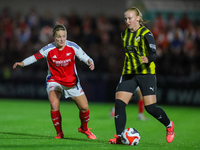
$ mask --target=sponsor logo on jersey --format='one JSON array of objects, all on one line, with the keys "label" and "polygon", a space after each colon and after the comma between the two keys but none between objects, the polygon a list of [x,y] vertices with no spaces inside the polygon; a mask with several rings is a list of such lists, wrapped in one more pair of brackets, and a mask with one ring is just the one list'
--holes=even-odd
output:
[{"label": "sponsor logo on jersey", "polygon": [[71,59],[68,59],[64,60],[58,60],[60,61],[53,60],[53,62],[57,67],[62,66],[67,66],[71,61]]}]

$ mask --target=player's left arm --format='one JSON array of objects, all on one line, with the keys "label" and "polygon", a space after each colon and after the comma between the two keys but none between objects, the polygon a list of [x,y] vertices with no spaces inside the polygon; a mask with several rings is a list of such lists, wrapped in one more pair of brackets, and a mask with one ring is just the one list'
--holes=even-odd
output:
[{"label": "player's left arm", "polygon": [[75,50],[75,54],[79,59],[79,60],[84,62],[84,63],[88,65],[91,70],[94,70],[95,67],[93,59],[88,56],[82,49],[82,48],[77,45],[76,46],[72,48]]},{"label": "player's left arm", "polygon": [[80,47],[79,50],[78,48],[75,52],[75,54],[79,59],[79,60],[84,62],[84,63],[88,65],[91,70],[95,70],[93,69],[95,68],[93,59],[88,56]]},{"label": "player's left arm", "polygon": [[94,70],[95,66],[94,67],[94,63],[92,59],[88,59],[88,63],[90,70]]},{"label": "player's left arm", "polygon": [[157,57],[156,51],[156,47],[154,38],[152,33],[150,32],[148,32],[148,33],[144,35],[145,43],[146,46],[149,54],[147,57],[143,56],[141,57],[142,63],[149,63],[156,60],[156,55]]}]

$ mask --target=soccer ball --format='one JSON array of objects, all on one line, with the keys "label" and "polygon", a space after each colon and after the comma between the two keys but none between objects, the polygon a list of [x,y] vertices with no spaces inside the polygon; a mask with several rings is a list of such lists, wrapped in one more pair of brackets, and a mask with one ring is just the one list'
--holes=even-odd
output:
[{"label": "soccer ball", "polygon": [[126,145],[131,145],[135,146],[135,145],[139,144],[140,140],[140,135],[138,131],[139,130],[137,130],[133,128],[128,128],[126,129],[121,133],[122,143]]}]

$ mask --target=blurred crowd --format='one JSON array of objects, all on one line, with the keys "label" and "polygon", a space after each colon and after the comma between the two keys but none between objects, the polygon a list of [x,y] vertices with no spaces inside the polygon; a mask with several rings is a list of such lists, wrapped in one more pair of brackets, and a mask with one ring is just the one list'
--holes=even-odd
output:
[{"label": "blurred crowd", "polygon": [[[59,22],[67,27],[67,39],[76,43],[90,56],[93,58],[96,68],[94,71],[97,75],[103,74],[116,75],[120,74],[123,66],[124,54],[120,34],[126,27],[124,23],[124,20],[117,16],[109,17],[102,14],[95,17],[91,15],[87,14],[82,17],[75,12],[71,12],[70,14],[61,14],[57,17],[53,17],[52,12],[46,11],[44,15],[39,15],[36,9],[31,9],[28,14],[16,13],[12,13],[8,8],[6,8],[0,12],[0,74],[1,79],[30,78],[38,78],[46,76],[47,67],[46,62],[42,60],[26,68],[14,70],[11,68],[15,61],[21,61],[25,58],[35,53],[48,43],[53,42],[52,30],[56,22]],[[165,76],[173,78],[176,80],[179,79],[196,80],[200,75],[200,64],[198,60],[200,60],[200,19],[190,20],[186,14],[183,14],[181,18],[177,19],[172,13],[168,13],[168,18],[164,19],[161,13],[158,13],[155,18],[146,25],[152,32],[155,38],[157,49],[156,71],[158,76]],[[77,61],[77,70],[86,74],[91,72],[86,65]]]}]

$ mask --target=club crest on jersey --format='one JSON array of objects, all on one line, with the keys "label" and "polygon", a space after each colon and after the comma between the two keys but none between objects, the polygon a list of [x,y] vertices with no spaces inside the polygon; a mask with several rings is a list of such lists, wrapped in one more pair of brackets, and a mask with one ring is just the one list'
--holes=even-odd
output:
[{"label": "club crest on jersey", "polygon": [[70,53],[66,53],[66,56],[70,56],[72,54]]}]

